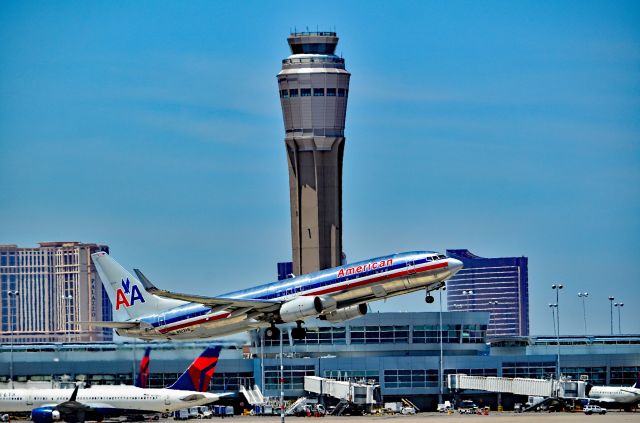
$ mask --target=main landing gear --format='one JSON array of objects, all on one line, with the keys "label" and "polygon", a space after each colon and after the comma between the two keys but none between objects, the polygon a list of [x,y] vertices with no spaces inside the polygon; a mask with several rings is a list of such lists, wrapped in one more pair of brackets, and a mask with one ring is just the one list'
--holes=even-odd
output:
[{"label": "main landing gear", "polygon": [[292,329],[291,334],[292,338],[295,340],[300,340],[305,339],[306,335],[306,328],[302,327],[302,321],[297,321],[297,327]]},{"label": "main landing gear", "polygon": [[269,328],[265,329],[264,333],[265,339],[271,340],[275,340],[278,339],[279,341],[280,333],[280,329],[278,329],[275,325],[271,325]]},{"label": "main landing gear", "polygon": [[[305,339],[306,335],[306,329],[302,325],[302,321],[298,321],[297,326],[291,330],[291,337],[295,340],[300,340]],[[264,333],[265,339],[272,340],[279,340],[280,336],[280,329],[273,324],[269,328],[265,329]]]}]

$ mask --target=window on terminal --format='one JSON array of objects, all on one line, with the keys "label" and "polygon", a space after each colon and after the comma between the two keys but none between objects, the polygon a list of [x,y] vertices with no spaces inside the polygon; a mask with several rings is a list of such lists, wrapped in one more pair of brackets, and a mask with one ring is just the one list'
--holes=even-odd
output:
[{"label": "window on terminal", "polygon": [[324,96],[324,88],[314,88],[313,91],[313,96]]},{"label": "window on terminal", "polygon": [[336,96],[336,89],[334,88],[327,88],[326,95],[329,96],[333,97]]},{"label": "window on terminal", "polygon": [[338,91],[338,97],[345,97],[345,89],[343,88],[339,88]]},{"label": "window on terminal", "polygon": [[310,96],[311,96],[311,89],[309,88],[302,88],[300,91],[300,93],[301,97]]},{"label": "window on terminal", "polygon": [[290,89],[289,92],[289,96],[292,97],[298,97],[298,89]]}]

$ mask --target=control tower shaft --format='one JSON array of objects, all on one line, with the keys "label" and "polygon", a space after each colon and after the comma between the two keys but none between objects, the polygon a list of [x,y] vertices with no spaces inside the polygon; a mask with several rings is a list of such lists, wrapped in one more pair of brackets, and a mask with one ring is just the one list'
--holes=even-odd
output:
[{"label": "control tower shaft", "polygon": [[344,60],[334,54],[338,39],[335,32],[304,32],[292,34],[287,38],[292,54],[282,61],[282,70],[277,75],[285,129],[285,141],[288,161],[291,213],[293,272],[298,275],[340,265],[342,261],[342,165],[345,141],[344,132],[350,74],[345,69]]}]

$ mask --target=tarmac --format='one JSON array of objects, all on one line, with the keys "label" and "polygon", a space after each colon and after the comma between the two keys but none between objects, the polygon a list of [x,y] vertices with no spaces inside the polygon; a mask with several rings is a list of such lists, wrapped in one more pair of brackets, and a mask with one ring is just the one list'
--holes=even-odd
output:
[{"label": "tarmac", "polygon": [[[629,422],[640,423],[640,412],[617,412],[613,411],[603,415],[586,415],[582,412],[568,413],[528,413],[494,412],[487,416],[482,415],[461,415],[457,413],[450,415],[438,413],[419,413],[415,415],[345,416],[328,416],[320,418],[308,417],[297,417],[287,416],[285,421],[300,423],[310,422],[327,423],[357,423],[383,421],[391,423],[413,423],[426,422],[430,423],[443,422],[453,423],[486,422],[499,422],[504,423],[515,421],[523,423],[542,422],[548,423],[565,422],[589,422],[596,423],[600,422],[615,423]],[[226,420],[233,419],[232,422],[241,423],[266,423],[270,422],[275,423],[280,421],[280,416],[237,416],[224,419]],[[173,418],[159,421],[173,422]],[[213,421],[220,420],[214,416]]]}]

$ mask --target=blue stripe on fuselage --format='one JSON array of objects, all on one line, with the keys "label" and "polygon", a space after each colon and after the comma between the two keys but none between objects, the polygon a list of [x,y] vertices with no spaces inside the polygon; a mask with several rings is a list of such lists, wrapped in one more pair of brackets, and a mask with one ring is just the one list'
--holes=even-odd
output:
[{"label": "blue stripe on fuselage", "polygon": [[[216,298],[263,300],[274,300],[294,293],[301,294],[308,291],[379,273],[405,268],[410,261],[414,266],[422,264],[432,260],[425,257],[415,260],[410,259],[416,255],[436,255],[440,253],[429,251],[417,251],[380,257],[308,274],[281,281],[268,283],[247,289],[235,291],[222,295]],[[162,326],[209,314],[210,308],[196,303],[192,303],[175,308],[161,314],[164,320]],[[337,278],[341,269],[347,270],[372,263],[390,260],[394,260],[392,265],[353,274]],[[142,319],[154,327],[161,326],[159,316]]]}]

